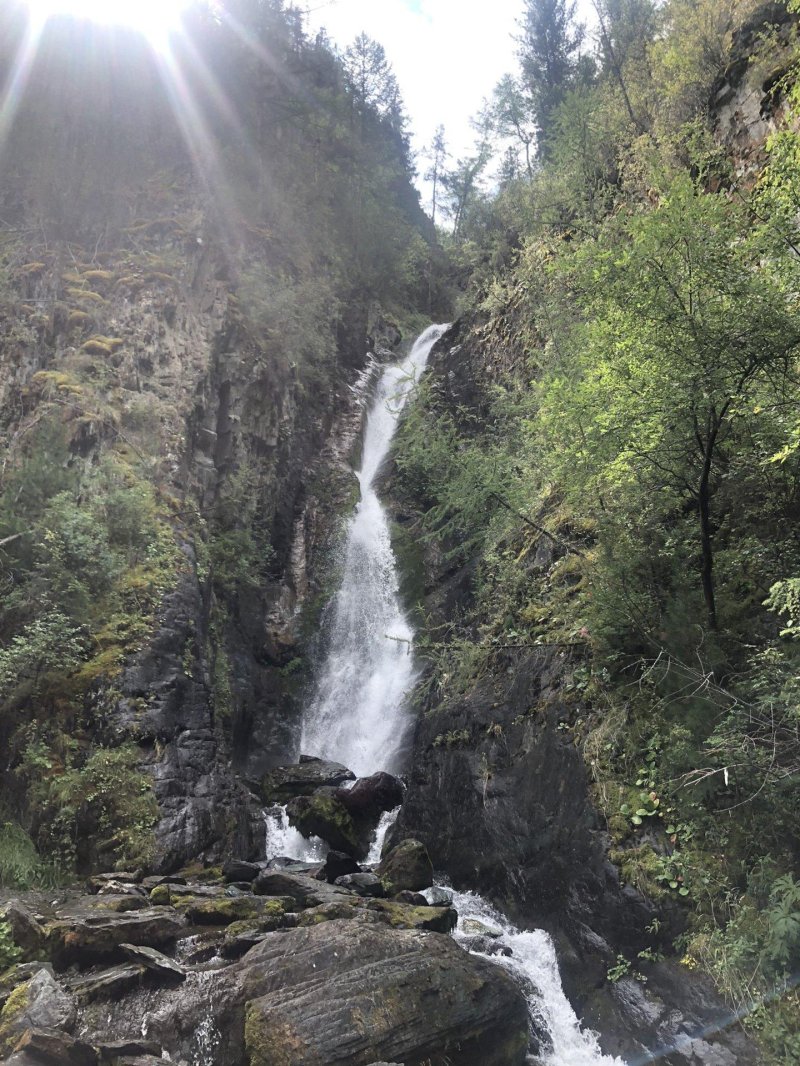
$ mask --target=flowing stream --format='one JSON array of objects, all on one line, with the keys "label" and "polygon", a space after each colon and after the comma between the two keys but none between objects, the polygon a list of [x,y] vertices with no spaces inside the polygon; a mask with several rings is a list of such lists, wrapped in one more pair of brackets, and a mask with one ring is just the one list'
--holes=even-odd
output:
[{"label": "flowing stream", "polygon": [[[401,605],[397,567],[391,544],[388,518],[373,483],[388,453],[401,411],[424,368],[432,348],[448,326],[432,325],[419,336],[406,360],[383,371],[367,417],[359,479],[361,498],[347,528],[341,585],[329,610],[327,652],[304,718],[300,751],[341,762],[361,777],[382,770],[401,771],[411,724],[407,701],[417,675],[412,650],[413,631]],[[521,985],[529,1005],[532,1033],[540,1047],[535,1061],[543,1066],[624,1066],[621,1060],[601,1054],[593,1033],[583,1030],[562,989],[553,942],[544,930],[519,931],[483,899],[473,893],[451,893],[460,918],[454,937],[462,942],[468,937],[463,924],[471,919],[491,928],[498,943],[511,950],[511,956],[490,955],[491,961],[506,968]],[[266,812],[268,855],[287,855],[309,861],[319,859],[326,849],[321,841],[307,841],[290,826],[282,807]],[[383,838],[398,812],[394,811],[383,816],[368,861],[378,862]]]}]

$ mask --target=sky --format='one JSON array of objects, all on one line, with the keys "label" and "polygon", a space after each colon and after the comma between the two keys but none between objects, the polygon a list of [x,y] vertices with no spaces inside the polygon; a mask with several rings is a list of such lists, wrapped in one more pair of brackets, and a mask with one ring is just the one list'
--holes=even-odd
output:
[{"label": "sky", "polygon": [[313,32],[324,26],[334,43],[344,50],[362,30],[383,45],[397,77],[410,122],[413,148],[418,152],[431,143],[437,125],[444,124],[448,149],[454,159],[468,152],[475,140],[469,122],[504,73],[516,73],[516,46],[513,38],[524,6],[522,0],[347,0],[308,0],[307,28]]}]

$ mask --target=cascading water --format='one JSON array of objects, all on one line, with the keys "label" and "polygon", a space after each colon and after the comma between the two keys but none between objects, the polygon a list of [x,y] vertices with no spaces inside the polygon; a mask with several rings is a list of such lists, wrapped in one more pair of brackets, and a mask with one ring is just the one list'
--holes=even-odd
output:
[{"label": "cascading water", "polygon": [[303,722],[301,751],[345,763],[359,776],[380,770],[397,771],[410,725],[405,702],[415,679],[415,666],[411,648],[412,630],[400,602],[398,576],[391,544],[388,518],[372,484],[389,451],[400,413],[414,384],[425,367],[431,348],[448,326],[435,324],[423,332],[404,361],[383,371],[367,418],[361,466],[357,474],[362,495],[347,530],[342,581],[332,607],[329,649]]},{"label": "cascading water", "polygon": [[[436,342],[448,327],[435,324],[420,335],[406,360],[383,371],[367,421],[359,480],[362,496],[347,529],[342,582],[332,606],[328,651],[304,719],[301,741],[302,752],[341,762],[362,777],[378,770],[399,771],[410,723],[406,700],[417,675],[411,645],[413,633],[400,603],[398,574],[390,539],[388,519],[372,484],[389,450],[400,413]],[[518,931],[482,898],[471,893],[452,893],[460,917],[455,939],[465,941],[464,924],[470,917],[497,928],[498,942],[511,950],[511,956],[491,955],[490,960],[505,967],[519,982],[529,1003],[532,1030],[542,1046],[535,1061],[543,1066],[624,1066],[621,1060],[603,1056],[592,1033],[583,1030],[563,992],[554,947],[548,935],[542,930]],[[287,854],[305,860],[319,859],[319,844],[305,840],[289,826],[284,809],[274,808],[267,813],[268,855]],[[398,813],[392,810],[382,817],[368,861],[378,862],[383,839]]]}]

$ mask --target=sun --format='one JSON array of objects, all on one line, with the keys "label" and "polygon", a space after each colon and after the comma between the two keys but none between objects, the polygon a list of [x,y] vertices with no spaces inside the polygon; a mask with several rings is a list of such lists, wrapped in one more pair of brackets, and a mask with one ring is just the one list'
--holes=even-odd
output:
[{"label": "sun", "polygon": [[182,15],[192,0],[25,0],[32,19],[41,24],[55,16],[66,15],[108,25],[120,25],[134,29],[151,38],[162,38],[180,25]]}]

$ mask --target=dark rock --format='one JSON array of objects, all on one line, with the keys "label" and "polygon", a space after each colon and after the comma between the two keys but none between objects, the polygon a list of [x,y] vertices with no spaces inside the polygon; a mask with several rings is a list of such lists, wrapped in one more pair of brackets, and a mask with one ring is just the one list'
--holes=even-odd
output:
[{"label": "dark rock", "polygon": [[120,945],[122,952],[135,963],[140,964],[166,982],[172,982],[179,983],[186,979],[186,971],[181,965],[155,949],[144,946],[129,944]]},{"label": "dark rock", "polygon": [[146,971],[142,965],[128,963],[93,972],[85,977],[69,979],[68,988],[79,1003],[88,1003],[103,999],[118,1000],[126,993],[140,986]]},{"label": "dark rock", "polygon": [[118,953],[122,943],[152,946],[160,946],[174,942],[185,928],[186,921],[171,908],[153,907],[148,909],[121,914],[105,913],[93,913],[61,917],[47,926],[47,938],[56,967],[61,968],[76,963],[82,966]]},{"label": "dark rock", "polygon": [[41,970],[45,970],[55,977],[53,965],[48,962],[37,962],[18,963],[10,967],[0,974],[0,1010],[4,1006],[12,992],[18,987],[28,981]]},{"label": "dark rock", "polygon": [[436,886],[428,890],[427,895],[428,901],[431,906],[451,906],[453,901],[452,891]]},{"label": "dark rock", "polygon": [[100,1064],[113,1063],[117,1059],[124,1057],[132,1057],[144,1055],[152,1056],[161,1060],[161,1047],[156,1042],[145,1040],[122,1040],[114,1042],[97,1044]]},{"label": "dark rock", "polygon": [[60,986],[51,973],[43,968],[23,985],[18,986],[7,1000],[0,1014],[0,1054],[9,1054],[26,1029],[50,1029],[70,1032],[74,1027],[77,1015],[75,1002],[72,996]]},{"label": "dark rock", "polygon": [[380,878],[371,873],[356,873],[342,876],[336,879],[335,885],[345,888],[361,896],[368,897],[381,897],[385,896],[385,890]]},{"label": "dark rock", "polygon": [[369,850],[369,834],[361,831],[339,797],[337,789],[320,789],[310,796],[303,795],[291,800],[286,807],[290,824],[296,828],[306,837],[318,836],[334,849],[361,859],[366,858]]},{"label": "dark rock", "polygon": [[283,804],[298,796],[311,794],[320,786],[337,786],[349,780],[355,780],[355,774],[343,765],[311,757],[302,757],[299,765],[277,767],[264,774],[261,783],[261,797],[266,804]]},{"label": "dark rock", "polygon": [[429,930],[433,932],[448,933],[454,929],[457,923],[457,912],[451,908],[422,906],[416,907],[388,900],[372,899],[367,904],[368,909],[378,916],[380,920],[394,928]]},{"label": "dark rock", "polygon": [[367,822],[374,826],[378,821],[382,813],[393,810],[402,804],[404,792],[404,784],[397,778],[382,771],[365,778],[358,779],[352,787],[338,789],[336,795],[354,819],[358,822]]},{"label": "dark rock", "polygon": [[43,925],[30,907],[18,899],[13,899],[4,904],[0,916],[9,924],[14,942],[27,953],[37,953],[45,943],[45,934]]},{"label": "dark rock", "polygon": [[404,890],[392,896],[393,901],[406,904],[417,907],[420,906],[428,906],[429,904],[425,896],[420,893]]},{"label": "dark rock", "polygon": [[259,865],[241,860],[228,860],[222,867],[223,878],[228,882],[252,882],[258,875],[261,869]]},{"label": "dark rock", "polygon": [[351,901],[342,901],[324,904],[303,910],[298,916],[298,925],[302,927],[314,925],[338,919],[351,920],[363,912],[355,906],[357,901],[351,899]]},{"label": "dark rock", "polygon": [[275,934],[254,948],[242,961],[246,999],[245,1042],[251,1066],[285,1062],[301,1066],[335,1061],[340,1066],[350,1066],[380,1060],[419,1064],[427,1060],[436,1066],[455,1060],[462,1066],[520,1066],[525,1060],[528,1038],[528,1014],[525,999],[511,978],[498,967],[462,952],[450,938],[412,930],[393,930],[357,920],[328,922],[313,927]]},{"label": "dark rock", "polygon": [[184,897],[174,901],[174,905],[183,912],[190,923],[198,925],[227,926],[234,922],[257,918],[275,909],[276,905],[274,901],[257,898],[251,895],[240,895],[233,897],[206,898]]},{"label": "dark rock", "polygon": [[[119,886],[123,885],[134,885],[142,881],[142,875],[138,872],[116,872],[112,873],[103,873],[90,876],[86,883],[86,890],[90,893],[97,893],[111,885]],[[119,887],[115,887],[112,891],[119,891]]]},{"label": "dark rock", "polygon": [[15,1047],[15,1052],[32,1056],[36,1061],[51,1064],[55,1066],[96,1066],[98,1059],[97,1053],[92,1046],[56,1029],[29,1029],[23,1035]]},{"label": "dark rock", "polygon": [[500,943],[495,939],[489,936],[476,934],[468,937],[463,937],[459,938],[458,943],[466,950],[470,952],[476,952],[488,955],[499,955],[510,957],[513,953],[511,948],[506,945]]},{"label": "dark rock", "polygon": [[275,870],[266,870],[261,873],[254,883],[254,891],[259,895],[282,896],[290,896],[300,908],[307,907],[347,898],[349,894],[344,890],[319,881],[308,875]]},{"label": "dark rock", "polygon": [[359,864],[349,855],[342,852],[331,850],[326,857],[325,862],[318,875],[319,879],[324,880],[331,884],[339,877],[360,872]]},{"label": "dark rock", "polygon": [[381,861],[376,870],[377,875],[382,879],[390,895],[404,890],[417,891],[433,886],[433,867],[425,845],[416,840],[406,839],[390,851]]},{"label": "dark rock", "polygon": [[185,878],[177,875],[152,875],[142,879],[141,885],[146,891],[150,892],[157,887],[165,884],[180,885],[185,886],[187,882]]}]

